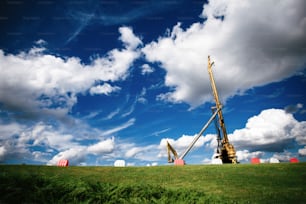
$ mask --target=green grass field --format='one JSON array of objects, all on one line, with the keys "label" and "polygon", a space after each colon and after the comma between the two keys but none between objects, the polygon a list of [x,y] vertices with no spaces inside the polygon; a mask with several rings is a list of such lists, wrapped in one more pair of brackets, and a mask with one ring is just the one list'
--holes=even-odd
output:
[{"label": "green grass field", "polygon": [[267,164],[253,165],[249,164],[229,165],[207,165],[173,166],[141,167],[65,167],[14,165],[0,165],[0,203],[122,203],[270,203],[306,203],[306,163],[282,163],[280,164]]}]

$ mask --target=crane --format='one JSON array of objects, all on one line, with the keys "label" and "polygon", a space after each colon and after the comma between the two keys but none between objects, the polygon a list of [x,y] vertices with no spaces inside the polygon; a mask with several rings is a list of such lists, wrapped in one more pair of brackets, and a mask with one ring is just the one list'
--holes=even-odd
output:
[{"label": "crane", "polygon": [[[176,150],[172,147],[168,141],[167,142],[168,163],[173,163],[173,161],[175,165],[185,165],[184,157],[186,156],[197,141],[208,127],[213,120],[215,120],[215,125],[217,132],[217,142],[218,140],[217,154],[216,158],[221,159],[223,163],[234,163],[232,164],[238,163],[237,161],[236,152],[234,146],[229,142],[226,129],[222,112],[222,105],[220,102],[212,70],[212,65],[215,63],[210,61],[210,56],[208,56],[208,71],[212,90],[216,106],[211,109],[213,113],[211,117],[204,126],[181,156],[178,156]],[[171,156],[171,152],[174,156],[174,160]]]},{"label": "crane", "polygon": [[217,138],[218,142],[217,153],[217,157],[221,159],[223,163],[237,163],[236,151],[235,150],[234,146],[229,142],[227,133],[225,125],[224,118],[222,112],[222,105],[220,102],[215,82],[213,75],[212,68],[214,62],[211,63],[210,58],[210,56],[208,56],[208,71],[211,84],[211,86],[214,98],[216,105],[217,106],[212,109],[216,109],[221,111],[218,111],[218,122],[214,122],[217,130]]}]

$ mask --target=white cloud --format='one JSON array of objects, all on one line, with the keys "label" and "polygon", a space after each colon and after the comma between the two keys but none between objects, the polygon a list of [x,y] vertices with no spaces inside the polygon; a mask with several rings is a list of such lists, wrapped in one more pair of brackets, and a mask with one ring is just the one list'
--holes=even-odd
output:
[{"label": "white cloud", "polygon": [[93,112],[92,112],[87,115],[82,118],[84,119],[90,119],[94,118],[100,114],[100,111],[95,111]]},{"label": "white cloud", "polygon": [[87,151],[93,154],[97,154],[108,153],[112,152],[114,150],[115,144],[114,137],[103,141],[101,141],[99,143],[92,145],[87,148]]},{"label": "white cloud", "polygon": [[74,139],[73,135],[60,132],[56,130],[53,126],[44,124],[40,122],[34,126],[27,132],[22,132],[20,135],[20,140],[23,140],[24,143],[27,143],[29,141],[33,141],[32,145],[35,146],[46,146],[49,148],[60,150],[66,149],[70,147],[76,146],[76,142],[73,141]]},{"label": "white cloud", "polygon": [[[92,161],[89,161],[88,158],[89,155],[93,155],[99,157],[107,157],[107,154],[111,156],[115,150],[115,146],[116,146],[114,137],[110,138],[108,138],[100,141],[94,144],[88,145],[84,144],[82,145],[78,143],[73,146],[68,146],[60,151],[55,155],[47,163],[50,165],[56,165],[59,160],[62,159],[68,159],[71,165],[80,165],[85,162],[87,163],[85,164],[92,164]],[[86,140],[82,140],[83,142]]]},{"label": "white cloud", "polygon": [[[88,65],[83,64],[79,58],[75,57],[68,57],[64,58],[49,54],[44,53],[45,47],[35,47],[26,52],[22,52],[18,54],[6,54],[0,49],[0,101],[7,110],[17,110],[29,115],[41,115],[42,110],[47,116],[58,116],[60,110],[60,117],[65,116],[77,101],[76,95],[80,93],[85,93],[88,89],[93,94],[101,93],[108,94],[112,91],[118,91],[120,88],[116,86],[112,87],[107,83],[102,86],[95,86],[95,82],[116,81],[124,79],[128,74],[128,69],[139,55],[139,51],[134,50],[136,44],[137,38],[133,33],[131,29],[126,27],[121,27],[119,30],[121,34],[120,38],[126,47],[123,49],[114,49],[108,52],[106,56],[93,58]],[[38,46],[42,46],[42,41],[38,41]]]},{"label": "white cloud", "polygon": [[43,46],[47,44],[47,42],[45,40],[41,39],[40,39],[36,41],[35,44],[41,46]]},{"label": "white cloud", "polygon": [[[186,135],[182,135],[182,136],[175,140],[176,139],[169,138],[165,138],[161,139],[159,146],[160,151],[158,155],[158,157],[167,157],[167,153],[166,149],[167,145],[167,141],[169,142],[172,147],[176,150],[179,156],[183,153],[191,143],[196,136],[197,135],[192,136]],[[210,142],[211,142],[211,137],[209,136],[207,137],[201,136],[198,140],[193,147],[191,151],[198,148],[203,146],[205,143]],[[213,138],[216,139],[216,137]]]},{"label": "white cloud", "polygon": [[[111,129],[101,130],[87,126],[79,122],[73,129],[60,125],[53,125],[42,122],[35,123],[34,125],[20,125],[19,123],[1,124],[0,122],[0,162],[7,162],[11,160],[28,161],[34,161],[42,163],[56,164],[59,159],[71,159],[71,164],[78,165],[84,162],[88,163],[93,162],[87,160],[88,155],[103,157],[115,158],[115,153],[119,151],[116,146],[119,148],[123,147],[121,143],[115,144],[115,137],[108,138],[108,136],[124,129],[134,124],[135,119],[132,119]],[[92,140],[96,140],[97,137],[102,138],[97,142],[92,144]],[[37,148],[40,150],[32,150]]]},{"label": "white cloud", "polygon": [[[56,128],[50,125],[46,125],[45,123],[39,122],[35,124],[27,126],[16,123],[7,124],[7,125],[2,124],[0,131],[0,146],[3,151],[1,150],[0,161],[5,161],[18,158],[22,161],[27,160],[39,161],[41,162],[46,161],[47,158],[51,156],[54,150],[58,151],[62,151],[78,146],[78,143],[74,139],[73,135],[63,132],[60,127]],[[30,149],[34,147],[39,147],[40,151],[33,151]],[[11,130],[11,133],[6,131]]]},{"label": "white cloud", "polygon": [[215,63],[214,72],[217,85],[221,96],[225,98],[245,91],[250,88],[281,80],[295,73],[302,68],[306,61],[305,49],[304,45],[306,41],[306,24],[305,1],[301,0],[295,1],[286,0],[281,2],[277,1],[247,1],[239,2],[234,0],[226,1],[215,0],[204,5],[202,16],[208,19],[202,23],[195,23],[184,31],[179,22],[168,35],[161,37],[155,42],[148,43],[142,50],[149,62],[160,62],[162,67],[167,71],[165,81],[166,86],[171,87],[173,91],[160,95],[159,99],[175,102],[186,102],[195,107],[211,99],[211,93],[207,71],[207,56],[210,55]]},{"label": "white cloud", "polygon": [[302,156],[306,156],[306,146],[304,146],[304,148],[298,150],[299,155]]},{"label": "white cloud", "polygon": [[0,122],[0,137],[1,135],[0,139],[3,140],[4,140],[8,139],[14,135],[15,135],[19,134],[22,130],[26,128],[24,125],[20,125],[19,123],[13,122],[12,123],[6,124],[1,124]]},{"label": "white cloud", "polygon": [[240,151],[238,151],[236,152],[237,160],[240,162],[245,161],[249,162],[251,158],[261,158],[263,157],[265,153],[261,151],[250,152],[249,150],[244,150]]},{"label": "white cloud", "polygon": [[135,108],[135,103],[133,103],[129,110],[128,110],[124,113],[120,116],[122,117],[126,117],[130,115],[134,112]]},{"label": "white cloud", "polygon": [[306,145],[306,121],[302,121],[297,123],[296,124],[292,130],[292,133],[296,139],[296,141],[297,141],[299,145]]},{"label": "white cloud", "polygon": [[[85,162],[92,165],[93,161],[88,160],[88,155],[93,155],[99,158],[105,158],[113,160],[117,157],[115,156],[121,156],[116,154],[119,150],[120,144],[116,144],[115,139],[115,137],[110,137],[112,138],[107,138],[96,143],[91,145],[79,144],[74,145],[76,146],[68,147],[58,153],[59,154],[54,155],[52,159],[48,161],[49,166],[50,165],[56,165],[59,160],[62,159],[68,159],[71,165],[80,165]],[[96,162],[100,160],[98,158]]]},{"label": "white cloud", "polygon": [[[111,7],[105,6],[104,2],[100,4],[95,1],[91,2],[87,2],[85,7],[83,6],[74,6],[68,1],[66,16],[69,24],[65,24],[67,31],[71,31],[71,35],[67,41],[67,43],[71,41],[75,38],[89,25],[95,24],[99,25],[110,26],[116,26],[130,23],[135,20],[143,18],[146,16],[151,15],[157,12],[164,11],[169,9],[169,3],[149,1],[142,2],[141,1],[139,5],[135,5],[139,3],[137,3],[132,7],[128,4],[120,4],[120,12],[117,12]],[[111,4],[115,2],[112,0]],[[73,21],[69,22],[71,20]]]},{"label": "white cloud", "polygon": [[103,136],[110,135],[122,130],[131,126],[135,123],[136,119],[134,118],[132,118],[123,124],[108,130],[104,131],[103,132],[102,134]]},{"label": "white cloud", "polygon": [[151,135],[154,136],[159,136],[164,133],[169,132],[167,131],[171,130],[171,128],[165,128],[167,129],[159,130],[157,131],[152,133]]},{"label": "white cloud", "polygon": [[21,140],[19,136],[20,132],[25,131],[27,130],[26,126],[18,124],[19,123],[11,123],[9,124],[0,124],[0,162],[3,162],[10,159],[21,159],[30,155],[30,153],[28,149],[27,150],[27,145]]},{"label": "white cloud", "polygon": [[108,95],[113,92],[116,92],[121,90],[121,88],[117,86],[111,86],[110,84],[106,83],[105,82],[102,86],[100,85],[93,87],[90,88],[90,94],[92,95],[99,94],[103,94]]},{"label": "white cloud", "polygon": [[148,64],[144,64],[140,67],[142,68],[142,73],[141,71],[142,75],[149,74],[153,72],[154,72],[154,68],[150,67]]},{"label": "white cloud", "polygon": [[4,160],[4,156],[6,155],[6,151],[7,151],[5,147],[4,146],[0,146],[0,161]]},{"label": "white cloud", "polygon": [[147,89],[145,88],[143,88],[141,92],[137,97],[137,101],[140,103],[145,104],[149,101],[145,98],[147,91]]},{"label": "white cloud", "polygon": [[134,35],[132,28],[128,27],[120,27],[119,29],[120,35],[121,33],[120,40],[125,43],[127,47],[131,49],[136,49],[140,44],[141,46],[142,42],[138,37]]},{"label": "white cloud", "polygon": [[120,111],[120,110],[118,107],[117,109],[109,113],[104,119],[105,120],[109,120],[116,116]]},{"label": "white cloud", "polygon": [[134,147],[130,149],[125,153],[126,158],[127,157],[133,157],[138,153],[144,150],[145,148],[138,147]]},{"label": "white cloud", "polygon": [[280,153],[276,153],[271,157],[278,159],[280,161],[289,161],[291,157],[292,159],[293,155],[291,152],[285,151]]},{"label": "white cloud", "polygon": [[158,162],[153,162],[152,161],[151,166],[158,166]]},{"label": "white cloud", "polygon": [[136,159],[142,161],[155,161],[159,158],[157,158],[158,151],[159,153],[158,145],[136,146],[138,145],[132,144],[131,143],[131,147],[125,151],[124,157],[132,159]]},{"label": "white cloud", "polygon": [[49,152],[33,151],[31,152],[33,153],[31,153],[34,160],[37,161],[38,161],[46,163],[48,162],[48,159],[46,158],[50,157],[51,154]]},{"label": "white cloud", "polygon": [[229,139],[234,145],[236,149],[247,149],[255,151],[257,150],[275,152],[281,152],[292,145],[295,140],[299,144],[304,144],[306,135],[305,136],[306,121],[299,122],[295,119],[292,114],[286,113],[286,111],[279,109],[268,109],[263,111],[259,115],[249,118],[246,125],[243,129],[236,130],[231,134],[229,134]]},{"label": "white cloud", "polygon": [[69,160],[69,165],[77,165],[81,163],[86,161],[87,152],[84,150],[86,150],[85,147],[75,147],[61,152],[54,156],[47,164],[50,165],[56,165],[60,159],[65,159]]},{"label": "white cloud", "polygon": [[[188,147],[188,146],[193,140],[195,136],[196,138],[196,135],[192,136],[186,135],[182,135],[181,137],[176,140],[170,139],[169,138],[169,142],[172,143],[170,144],[178,148],[184,148]],[[202,135],[197,142],[194,147],[199,147],[203,145],[205,141],[204,142],[204,138]],[[162,143],[166,144],[166,140],[168,139],[163,139],[161,143]]]},{"label": "white cloud", "polygon": [[276,158],[272,157],[269,159],[269,163],[279,163],[280,161]]},{"label": "white cloud", "polygon": [[214,159],[204,158],[202,162],[204,164],[213,164],[218,163],[216,162],[214,163]]},{"label": "white cloud", "polygon": [[133,162],[129,162],[128,161],[127,166],[134,166],[137,165]]}]

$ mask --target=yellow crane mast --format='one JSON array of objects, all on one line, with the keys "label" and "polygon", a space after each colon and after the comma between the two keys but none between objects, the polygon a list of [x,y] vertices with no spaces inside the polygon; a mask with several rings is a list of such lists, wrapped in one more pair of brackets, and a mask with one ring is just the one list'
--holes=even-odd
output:
[{"label": "yellow crane mast", "polygon": [[[215,82],[213,75],[212,68],[212,64],[213,66],[214,62],[211,63],[210,58],[210,56],[208,56],[208,71],[214,98],[216,104],[216,108],[215,106],[214,109],[219,110],[218,113],[218,122],[216,125],[216,129],[217,127],[218,134],[220,134],[222,133],[222,137],[218,135],[218,145],[217,153],[220,155],[216,156],[221,159],[223,163],[237,163],[236,151],[233,145],[229,143],[228,137],[226,129],[222,112],[222,105],[220,102]],[[220,143],[219,145],[220,141],[221,139],[221,145]]]}]

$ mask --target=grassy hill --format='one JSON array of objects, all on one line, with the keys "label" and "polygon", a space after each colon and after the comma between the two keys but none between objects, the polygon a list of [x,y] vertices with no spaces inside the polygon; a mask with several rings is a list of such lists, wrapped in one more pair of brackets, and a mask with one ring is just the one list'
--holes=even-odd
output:
[{"label": "grassy hill", "polygon": [[280,164],[267,164],[253,165],[249,164],[229,165],[202,165],[178,166],[136,167],[66,167],[66,168],[46,166],[11,165],[0,165],[0,203],[122,203],[270,203],[306,203],[306,163],[291,164],[286,162]]}]

